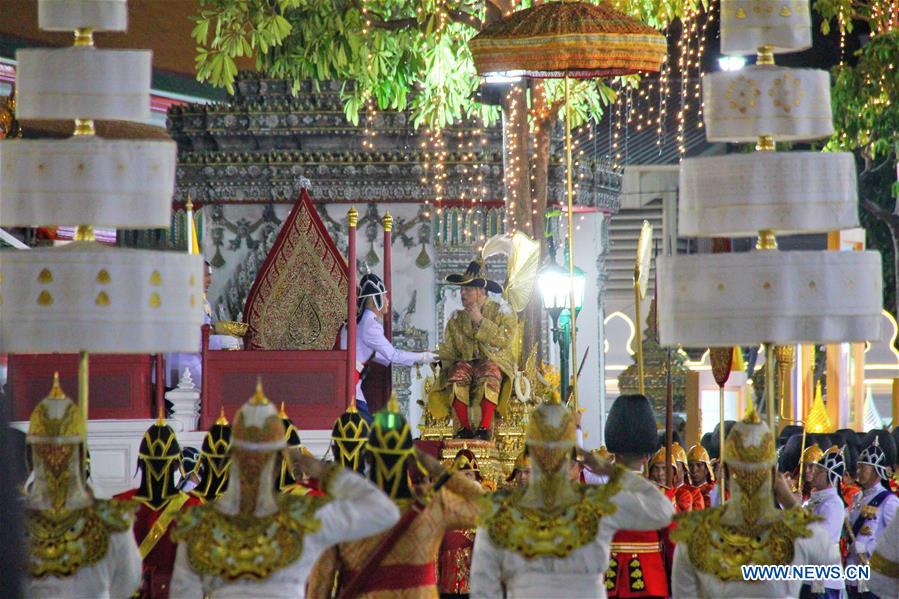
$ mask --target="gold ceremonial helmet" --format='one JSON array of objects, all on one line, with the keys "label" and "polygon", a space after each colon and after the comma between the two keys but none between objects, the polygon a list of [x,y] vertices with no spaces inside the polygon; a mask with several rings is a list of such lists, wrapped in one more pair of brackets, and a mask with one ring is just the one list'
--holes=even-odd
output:
[{"label": "gold ceremonial helmet", "polygon": [[802,455],[802,461],[805,463],[812,463],[810,464],[818,463],[824,455],[824,452],[816,442],[810,446],[806,448]]},{"label": "gold ceremonial helmet", "polygon": [[531,461],[532,469],[536,468],[545,473],[552,473],[558,471],[571,456],[572,451],[576,444],[576,419],[574,414],[571,410],[557,402],[546,402],[539,405],[531,412],[526,435],[526,443]]},{"label": "gold ceremonial helmet", "polygon": [[[667,465],[667,448],[663,446],[652,455],[647,467],[649,469],[656,465]],[[677,454],[674,450],[674,446],[672,446],[672,455],[676,458],[672,462],[672,466],[675,466]]]},{"label": "gold ceremonial helmet", "polygon": [[526,435],[526,443],[530,446],[553,446],[566,445],[570,447],[576,445],[576,434],[577,426],[576,419],[572,411],[556,402],[546,402],[541,404],[531,412]]},{"label": "gold ceremonial helmet", "polygon": [[686,467],[688,464],[688,458],[686,453],[682,446],[676,441],[672,443],[672,451],[674,462],[678,462],[682,463]]},{"label": "gold ceremonial helmet", "polygon": [[60,387],[58,371],[54,375],[52,387],[49,395],[39,402],[31,414],[26,439],[27,444],[43,443],[59,445],[80,444],[85,440],[86,432],[85,423],[80,410],[65,394]]},{"label": "gold ceremonial helmet", "polygon": [[715,478],[713,470],[711,466],[711,461],[707,451],[701,444],[697,444],[692,446],[687,454],[688,465],[691,463],[701,463],[705,465],[709,476],[708,481],[715,481]]},{"label": "gold ceremonial helmet", "polygon": [[735,424],[725,443],[724,454],[724,461],[732,471],[735,468],[742,468],[757,469],[761,467],[773,467],[776,462],[776,454],[774,438],[766,425],[761,420],[756,410],[753,406],[743,419]]},{"label": "gold ceremonial helmet", "polygon": [[260,380],[254,394],[236,413],[232,430],[232,446],[240,450],[262,452],[275,452],[286,448],[285,429],[281,419],[274,407],[264,394]]}]

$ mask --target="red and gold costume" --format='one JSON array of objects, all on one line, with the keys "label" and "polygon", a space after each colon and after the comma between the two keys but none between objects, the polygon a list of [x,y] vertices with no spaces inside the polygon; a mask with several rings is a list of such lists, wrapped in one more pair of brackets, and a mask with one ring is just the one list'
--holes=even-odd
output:
[{"label": "red and gold costume", "polygon": [[143,562],[143,574],[139,597],[147,599],[166,599],[169,595],[169,590],[176,554],[176,544],[170,537],[174,519],[181,511],[204,502],[198,497],[179,491],[175,484],[175,474],[178,469],[181,452],[174,431],[160,419],[146,431],[139,450],[139,469],[143,471],[140,486],[115,496],[116,500],[133,501],[139,504],[134,520],[133,531]]},{"label": "red and gold costume", "polygon": [[[678,513],[705,508],[701,493],[698,488],[681,483],[670,490],[666,489],[666,495],[673,496]],[[673,473],[672,480],[677,480],[678,471],[684,473],[678,463],[682,463],[685,470],[687,462],[686,454],[678,443],[673,443],[672,448],[673,460],[672,467],[677,471]],[[647,473],[656,465],[664,465],[668,462],[666,448],[662,447],[652,457],[647,467]]]},{"label": "red and gold costume", "polygon": [[[445,533],[440,549],[437,567],[438,582],[437,587],[442,597],[467,597],[470,592],[469,582],[470,576],[472,555],[476,528],[451,530]],[[462,448],[457,454],[454,460],[454,466],[458,472],[469,472],[468,476],[473,476],[480,483],[480,472],[475,455],[471,450]]]},{"label": "red and gold costume", "polygon": [[[411,522],[373,571],[363,573],[365,579],[356,597],[373,598],[434,598],[437,594],[436,563],[441,542],[447,530],[474,528],[478,512],[478,500],[484,492],[478,483],[457,472],[426,502],[426,506]],[[368,446],[374,460],[370,476],[383,491],[389,494],[404,515],[415,502],[407,468],[416,465],[410,427],[401,414],[391,410],[392,401],[387,410],[375,415]],[[371,554],[376,551],[390,530],[358,541],[343,543],[327,551],[318,561],[310,576],[307,592],[309,598],[329,598],[335,587],[335,575],[340,572],[337,588],[341,588],[358,575]]]}]

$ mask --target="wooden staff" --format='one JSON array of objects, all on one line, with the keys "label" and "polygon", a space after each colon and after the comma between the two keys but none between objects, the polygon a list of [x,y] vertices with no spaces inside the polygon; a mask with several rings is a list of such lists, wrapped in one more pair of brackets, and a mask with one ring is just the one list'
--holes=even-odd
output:
[{"label": "wooden staff", "polygon": [[[386,291],[385,300],[389,309],[387,313],[384,317],[383,323],[385,336],[389,341],[393,342],[393,319],[392,296],[392,229],[393,219],[388,210],[383,218],[382,224],[383,224],[384,235],[383,239],[384,245],[384,265],[383,278]],[[386,379],[386,397],[390,397],[392,393],[392,366],[388,365]]]},{"label": "wooden staff", "polygon": [[358,214],[354,206],[348,212],[348,253],[347,262],[348,272],[347,335],[347,371],[346,375],[348,399],[347,408],[355,407],[355,394],[356,350],[357,307],[356,258],[356,231],[358,220]]}]

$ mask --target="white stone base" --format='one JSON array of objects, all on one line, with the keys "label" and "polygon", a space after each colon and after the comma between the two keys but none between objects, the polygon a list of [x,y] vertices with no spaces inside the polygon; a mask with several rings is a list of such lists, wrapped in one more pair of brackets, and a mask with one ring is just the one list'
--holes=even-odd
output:
[{"label": "white stone base", "polygon": [[[89,422],[88,429],[89,444],[91,459],[91,482],[98,496],[108,497],[134,487],[138,484],[137,472],[138,451],[144,433],[155,421],[149,420],[97,420]],[[308,430],[299,432],[304,444],[316,457],[323,457],[330,447],[330,430]],[[168,423],[176,432],[179,443],[183,446],[201,447],[206,431],[184,431],[180,422],[170,419]],[[29,422],[19,421],[12,423],[12,426],[26,432]]]}]

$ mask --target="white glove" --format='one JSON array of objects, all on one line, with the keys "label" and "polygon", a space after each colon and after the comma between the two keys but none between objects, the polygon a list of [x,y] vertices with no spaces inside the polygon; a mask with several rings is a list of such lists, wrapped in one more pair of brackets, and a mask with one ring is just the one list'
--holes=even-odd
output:
[{"label": "white glove", "polygon": [[428,364],[436,362],[440,359],[437,353],[426,351],[419,354],[419,364]]}]

